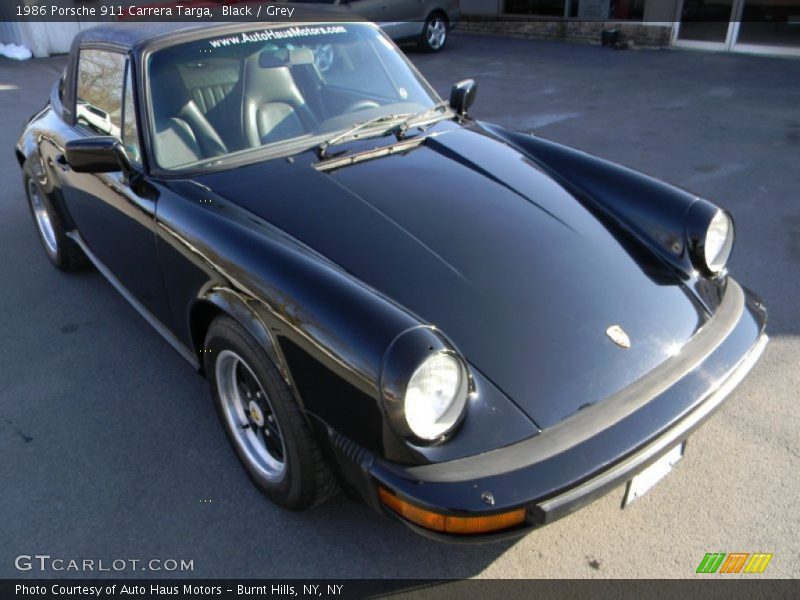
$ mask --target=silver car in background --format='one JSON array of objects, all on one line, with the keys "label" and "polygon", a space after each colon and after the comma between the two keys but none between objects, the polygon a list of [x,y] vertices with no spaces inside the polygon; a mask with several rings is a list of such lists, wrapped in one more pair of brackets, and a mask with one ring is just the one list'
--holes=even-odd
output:
[{"label": "silver car in background", "polygon": [[427,52],[437,52],[443,49],[447,41],[449,32],[458,21],[460,16],[459,0],[283,0],[314,8],[334,11],[343,16],[348,14],[365,18],[378,24],[397,43],[415,42],[420,49]]}]

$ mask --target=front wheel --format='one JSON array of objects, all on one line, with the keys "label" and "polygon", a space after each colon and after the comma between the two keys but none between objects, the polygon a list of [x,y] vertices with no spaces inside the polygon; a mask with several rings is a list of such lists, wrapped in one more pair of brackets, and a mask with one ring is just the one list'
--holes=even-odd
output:
[{"label": "front wheel", "polygon": [[338,487],[318,447],[308,424],[287,385],[265,351],[237,322],[225,315],[214,320],[209,328],[205,344],[205,369],[220,418],[237,455],[252,481],[275,503],[292,510],[301,510],[322,502],[335,493]]},{"label": "front wheel", "polygon": [[427,52],[437,52],[442,50],[447,42],[448,32],[448,20],[442,13],[433,13],[426,21],[418,43],[420,50]]}]

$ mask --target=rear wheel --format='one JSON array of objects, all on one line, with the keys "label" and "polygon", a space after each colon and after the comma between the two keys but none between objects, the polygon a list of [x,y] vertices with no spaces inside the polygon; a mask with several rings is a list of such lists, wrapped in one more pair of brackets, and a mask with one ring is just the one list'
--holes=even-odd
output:
[{"label": "rear wheel", "polygon": [[424,25],[418,44],[419,48],[425,52],[437,52],[443,49],[446,43],[448,35],[448,22],[447,18],[443,13],[435,12],[429,16]]},{"label": "rear wheel", "polygon": [[226,316],[220,316],[211,323],[205,342],[205,368],[220,418],[236,453],[251,479],[272,501],[288,509],[301,510],[322,502],[334,494],[338,487],[318,447],[305,417],[281,375],[264,350],[238,323]]},{"label": "rear wheel", "polygon": [[88,265],[88,261],[85,255],[77,244],[66,236],[66,231],[59,215],[48,196],[37,179],[26,171],[24,178],[24,184],[29,206],[36,230],[46,255],[55,266],[64,271],[74,271],[82,269]]}]

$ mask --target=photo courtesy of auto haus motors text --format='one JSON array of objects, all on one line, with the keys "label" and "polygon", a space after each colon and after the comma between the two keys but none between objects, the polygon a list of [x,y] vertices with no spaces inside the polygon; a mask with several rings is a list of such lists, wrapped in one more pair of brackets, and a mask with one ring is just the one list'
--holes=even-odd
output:
[{"label": "photo courtesy of auto haus motors text", "polygon": [[118,597],[122,598],[147,597],[210,597],[233,593],[237,597],[255,597],[259,596],[282,597],[341,597],[345,584],[309,584],[233,585],[214,585],[188,584],[174,585],[167,583],[137,584],[133,583],[85,585],[68,584],[32,585],[15,583],[14,593],[18,597],[88,597],[107,598]]},{"label": "photo courtesy of auto haus motors text", "polygon": [[510,596],[782,596],[800,572],[796,542],[799,450],[800,339],[795,299],[800,296],[800,210],[796,161],[800,132],[800,0],[241,0],[0,2],[0,178],[9,183],[0,201],[0,327],[9,341],[0,363],[0,597],[254,597]]}]

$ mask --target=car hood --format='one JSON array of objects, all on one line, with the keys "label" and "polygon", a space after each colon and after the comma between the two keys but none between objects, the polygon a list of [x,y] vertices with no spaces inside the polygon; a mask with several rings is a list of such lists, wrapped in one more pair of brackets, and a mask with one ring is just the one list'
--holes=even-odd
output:
[{"label": "car hood", "polygon": [[[350,273],[444,332],[471,364],[495,384],[543,429],[625,387],[678,351],[707,318],[696,299],[649,249],[594,212],[519,152],[483,132],[460,128],[430,137],[411,150],[326,171],[299,165],[277,173],[265,163],[201,178],[216,193],[248,209],[315,249]],[[606,332],[616,324],[629,336],[630,349],[616,344]]]}]

